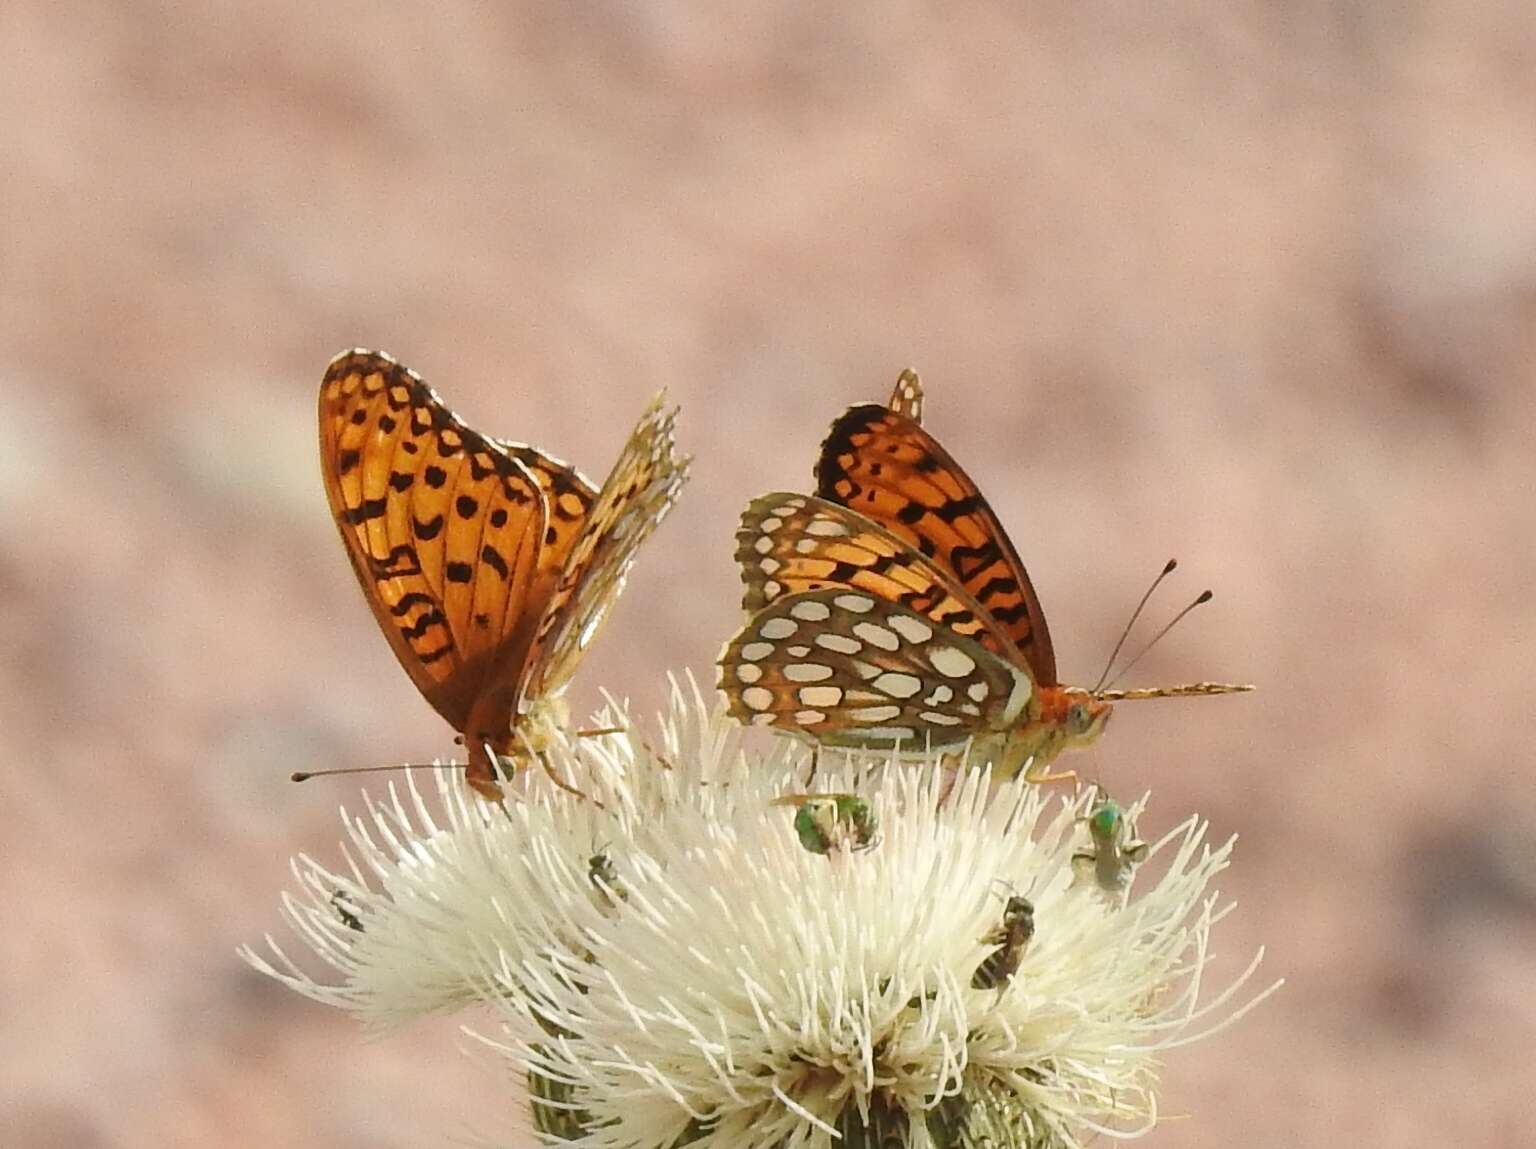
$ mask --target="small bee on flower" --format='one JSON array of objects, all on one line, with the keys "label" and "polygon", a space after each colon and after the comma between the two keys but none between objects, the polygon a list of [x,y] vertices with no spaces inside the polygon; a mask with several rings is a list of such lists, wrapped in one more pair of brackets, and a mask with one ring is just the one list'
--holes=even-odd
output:
[{"label": "small bee on flower", "polygon": [[1135,828],[1126,812],[1100,787],[1088,815],[1082,820],[1089,834],[1089,844],[1073,853],[1072,866],[1079,882],[1094,882],[1105,895],[1123,899],[1129,889],[1135,867],[1148,856],[1149,845],[1137,838]]},{"label": "small bee on flower", "polygon": [[877,818],[869,802],[856,794],[830,793],[826,794],[792,794],[777,799],[771,804],[797,807],[793,823],[796,834],[803,847],[812,853],[824,855],[841,850],[860,851],[872,848],[878,841],[879,831]]},{"label": "small bee on flower", "polygon": [[983,938],[983,942],[992,948],[978,966],[970,981],[974,988],[987,989],[1005,987],[1017,972],[1025,949],[1035,933],[1035,914],[1033,905],[1026,897],[1014,894],[1007,899],[1001,923]]}]

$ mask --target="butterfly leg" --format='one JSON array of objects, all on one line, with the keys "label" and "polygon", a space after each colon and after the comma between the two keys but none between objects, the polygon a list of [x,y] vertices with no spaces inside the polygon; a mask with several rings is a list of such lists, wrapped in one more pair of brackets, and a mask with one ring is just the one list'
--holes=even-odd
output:
[{"label": "butterfly leg", "polygon": [[652,760],[664,769],[671,770],[675,769],[674,764],[633,727],[617,726],[583,729],[573,732],[576,738],[588,738],[622,734],[629,734],[633,743],[638,745]]},{"label": "butterfly leg", "polygon": [[630,733],[634,741],[653,759],[665,769],[674,769],[673,764],[663,755],[658,752],[646,739],[631,728],[620,726],[599,727],[574,731],[574,738],[591,738]]},{"label": "butterfly leg", "polygon": [[664,769],[671,771],[677,769],[668,757],[657,750],[646,739],[636,737],[640,744],[654,760],[658,764]]},{"label": "butterfly leg", "polygon": [[577,797],[590,802],[601,810],[606,808],[600,800],[593,798],[572,784],[561,778],[552,767],[546,755],[539,754],[535,756],[549,779],[558,788]]},{"label": "butterfly leg", "polygon": [[1024,771],[1024,780],[1031,783],[1042,784],[1061,782],[1069,782],[1078,783],[1079,777],[1076,771],[1071,769],[1063,771],[1050,771],[1050,762],[1031,762],[1030,766]]},{"label": "butterfly leg", "polygon": [[558,776],[550,764],[547,757],[526,744],[510,753],[494,751],[483,738],[472,736],[466,739],[469,760],[465,779],[481,798],[500,804],[505,801],[504,784],[516,778],[523,770],[528,757],[537,760],[549,778],[558,788],[590,801],[602,808],[601,804]]},{"label": "butterfly leg", "polygon": [[592,803],[600,809],[606,808],[602,802],[588,795],[576,786],[562,778],[556,771],[550,761],[548,754],[541,751],[547,748],[547,742],[537,748],[528,744],[525,738],[525,744],[520,754],[523,759],[531,758],[537,762],[551,782],[559,789]]},{"label": "butterfly leg", "polygon": [[[604,805],[558,775],[550,760],[548,751],[556,743],[569,747],[567,731],[568,709],[559,697],[545,697],[536,700],[513,730],[508,753],[501,760],[511,762],[518,770],[536,761],[553,784],[560,789],[604,809]],[[594,736],[611,732],[605,730],[576,731],[573,737]]]}]

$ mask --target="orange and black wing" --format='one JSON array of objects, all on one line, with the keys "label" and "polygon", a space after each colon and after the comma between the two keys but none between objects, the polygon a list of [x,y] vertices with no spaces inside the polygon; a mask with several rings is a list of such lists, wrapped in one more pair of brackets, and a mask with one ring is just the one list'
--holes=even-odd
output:
[{"label": "orange and black wing", "polygon": [[540,571],[552,571],[558,575],[588,520],[597,497],[596,489],[575,467],[526,444],[497,439],[496,443],[533,476],[543,494],[547,517],[545,532],[539,554]]},{"label": "orange and black wing", "polygon": [[384,354],[354,349],[332,360],[319,390],[320,463],[330,506],[365,597],[400,663],[428,701],[456,729],[464,733],[473,708],[491,686],[520,680],[543,599],[536,576],[549,525],[539,477],[503,447],[464,425],[420,377]]},{"label": "orange and black wing", "polygon": [[[833,423],[816,465],[817,495],[852,508],[911,544],[950,573],[1024,656],[1037,684],[1057,685],[1056,668],[1048,628],[1036,594],[1013,545],[973,481],[943,447],[909,416],[883,405],[868,404],[852,407]],[[904,403],[920,412],[921,391]]]}]

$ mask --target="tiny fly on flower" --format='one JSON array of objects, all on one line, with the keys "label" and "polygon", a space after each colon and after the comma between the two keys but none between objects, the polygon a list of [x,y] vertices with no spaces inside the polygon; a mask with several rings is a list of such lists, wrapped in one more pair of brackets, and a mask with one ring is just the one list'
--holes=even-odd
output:
[{"label": "tiny fly on flower", "polygon": [[627,894],[620,881],[612,858],[606,850],[599,850],[588,859],[588,879],[595,888],[610,890],[621,899],[627,899]]},{"label": "tiny fly on flower", "polygon": [[331,906],[344,926],[359,933],[364,932],[364,925],[360,915],[361,910],[342,888],[337,887],[333,892],[330,899]]}]

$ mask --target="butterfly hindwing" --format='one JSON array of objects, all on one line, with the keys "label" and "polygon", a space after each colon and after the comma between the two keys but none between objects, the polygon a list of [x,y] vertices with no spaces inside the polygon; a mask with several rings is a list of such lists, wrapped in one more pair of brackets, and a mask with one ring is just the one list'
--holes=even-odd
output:
[{"label": "butterfly hindwing", "polygon": [[911,420],[915,424],[922,424],[924,394],[919,377],[916,372],[910,369],[904,369],[900,375],[888,403],[888,409]]},{"label": "butterfly hindwing", "polygon": [[726,646],[720,659],[720,685],[728,700],[730,713],[744,723],[771,727],[809,737],[825,745],[918,750],[959,743],[984,730],[1004,730],[1022,715],[1033,694],[1029,677],[971,639],[936,627],[910,610],[859,591],[832,589],[784,595],[758,612]]},{"label": "butterfly hindwing", "polygon": [[492,678],[518,675],[530,639],[525,617],[546,525],[544,503],[534,476],[497,444],[462,424],[419,376],[382,354],[354,350],[335,358],[320,388],[319,413],[322,472],[332,511],[365,595],[397,658],[422,693],[447,721],[462,732],[474,704]]},{"label": "butterfly hindwing", "polygon": [[579,536],[575,539],[539,625],[526,691],[531,697],[557,693],[568,680],[620,592],[638,548],[671,509],[686,478],[688,460],[676,453],[673,431],[677,408],[665,409],[663,395],[657,395],[644,413],[593,503]]},{"label": "butterfly hindwing", "polygon": [[812,496],[775,492],[754,499],[743,513],[737,535],[737,558],[745,586],[743,609],[752,615],[782,595],[839,587],[867,592],[882,600],[905,607],[928,620],[978,643],[1001,657],[1021,661],[1008,636],[988,625],[986,613],[947,574],[901,539],[852,509]]}]

